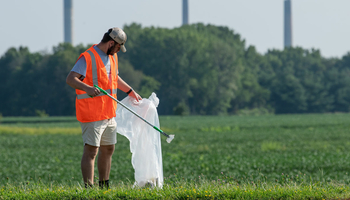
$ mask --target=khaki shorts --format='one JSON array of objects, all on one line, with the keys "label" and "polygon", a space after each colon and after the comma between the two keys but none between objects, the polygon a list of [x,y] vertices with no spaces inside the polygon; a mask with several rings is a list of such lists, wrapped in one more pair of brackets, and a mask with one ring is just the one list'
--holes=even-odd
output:
[{"label": "khaki shorts", "polygon": [[101,145],[112,145],[116,144],[117,140],[116,136],[117,130],[117,126],[116,122],[114,118],[110,118],[112,119],[108,119],[99,121],[84,123],[79,123],[81,124],[82,134],[84,145],[87,144],[98,147]]}]

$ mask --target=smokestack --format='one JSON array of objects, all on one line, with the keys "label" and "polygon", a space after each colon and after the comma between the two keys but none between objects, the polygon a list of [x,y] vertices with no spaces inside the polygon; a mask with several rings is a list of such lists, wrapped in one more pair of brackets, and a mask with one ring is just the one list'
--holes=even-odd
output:
[{"label": "smokestack", "polygon": [[183,13],[182,11],[183,17],[183,21],[182,25],[187,25],[189,23],[188,16],[188,0],[183,0]]},{"label": "smokestack", "polygon": [[291,4],[291,0],[285,0],[284,3],[284,47],[291,47],[292,45],[292,17]]},{"label": "smokestack", "polygon": [[64,0],[64,41],[65,43],[69,43],[73,44],[73,9],[72,0]]}]

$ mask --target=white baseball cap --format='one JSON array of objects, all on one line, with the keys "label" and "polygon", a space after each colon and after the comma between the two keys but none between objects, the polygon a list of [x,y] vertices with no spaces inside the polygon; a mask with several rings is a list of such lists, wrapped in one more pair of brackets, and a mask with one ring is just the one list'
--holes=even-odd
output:
[{"label": "white baseball cap", "polygon": [[114,27],[110,33],[109,36],[115,41],[119,44],[121,45],[121,50],[122,52],[126,52],[125,43],[127,39],[127,37],[125,33],[121,28],[115,27]]}]

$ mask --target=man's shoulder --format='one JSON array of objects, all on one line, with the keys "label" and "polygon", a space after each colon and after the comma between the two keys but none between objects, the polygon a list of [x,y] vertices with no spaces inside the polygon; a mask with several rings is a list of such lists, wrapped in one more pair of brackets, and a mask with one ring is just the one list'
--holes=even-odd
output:
[{"label": "man's shoulder", "polygon": [[74,71],[82,75],[85,75],[86,67],[87,67],[86,65],[86,61],[84,56],[81,56],[77,61],[74,66],[72,70],[73,71]]}]

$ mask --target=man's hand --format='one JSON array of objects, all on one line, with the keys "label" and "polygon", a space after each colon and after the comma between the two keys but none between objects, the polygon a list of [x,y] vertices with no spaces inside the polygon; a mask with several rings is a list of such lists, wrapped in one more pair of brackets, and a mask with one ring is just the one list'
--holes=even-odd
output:
[{"label": "man's hand", "polygon": [[100,94],[101,93],[100,90],[92,86],[87,86],[84,90],[89,96],[94,97]]},{"label": "man's hand", "polygon": [[131,90],[133,91],[129,93],[129,96],[135,98],[138,103],[140,99],[141,101],[142,99],[142,97],[133,90]]}]

